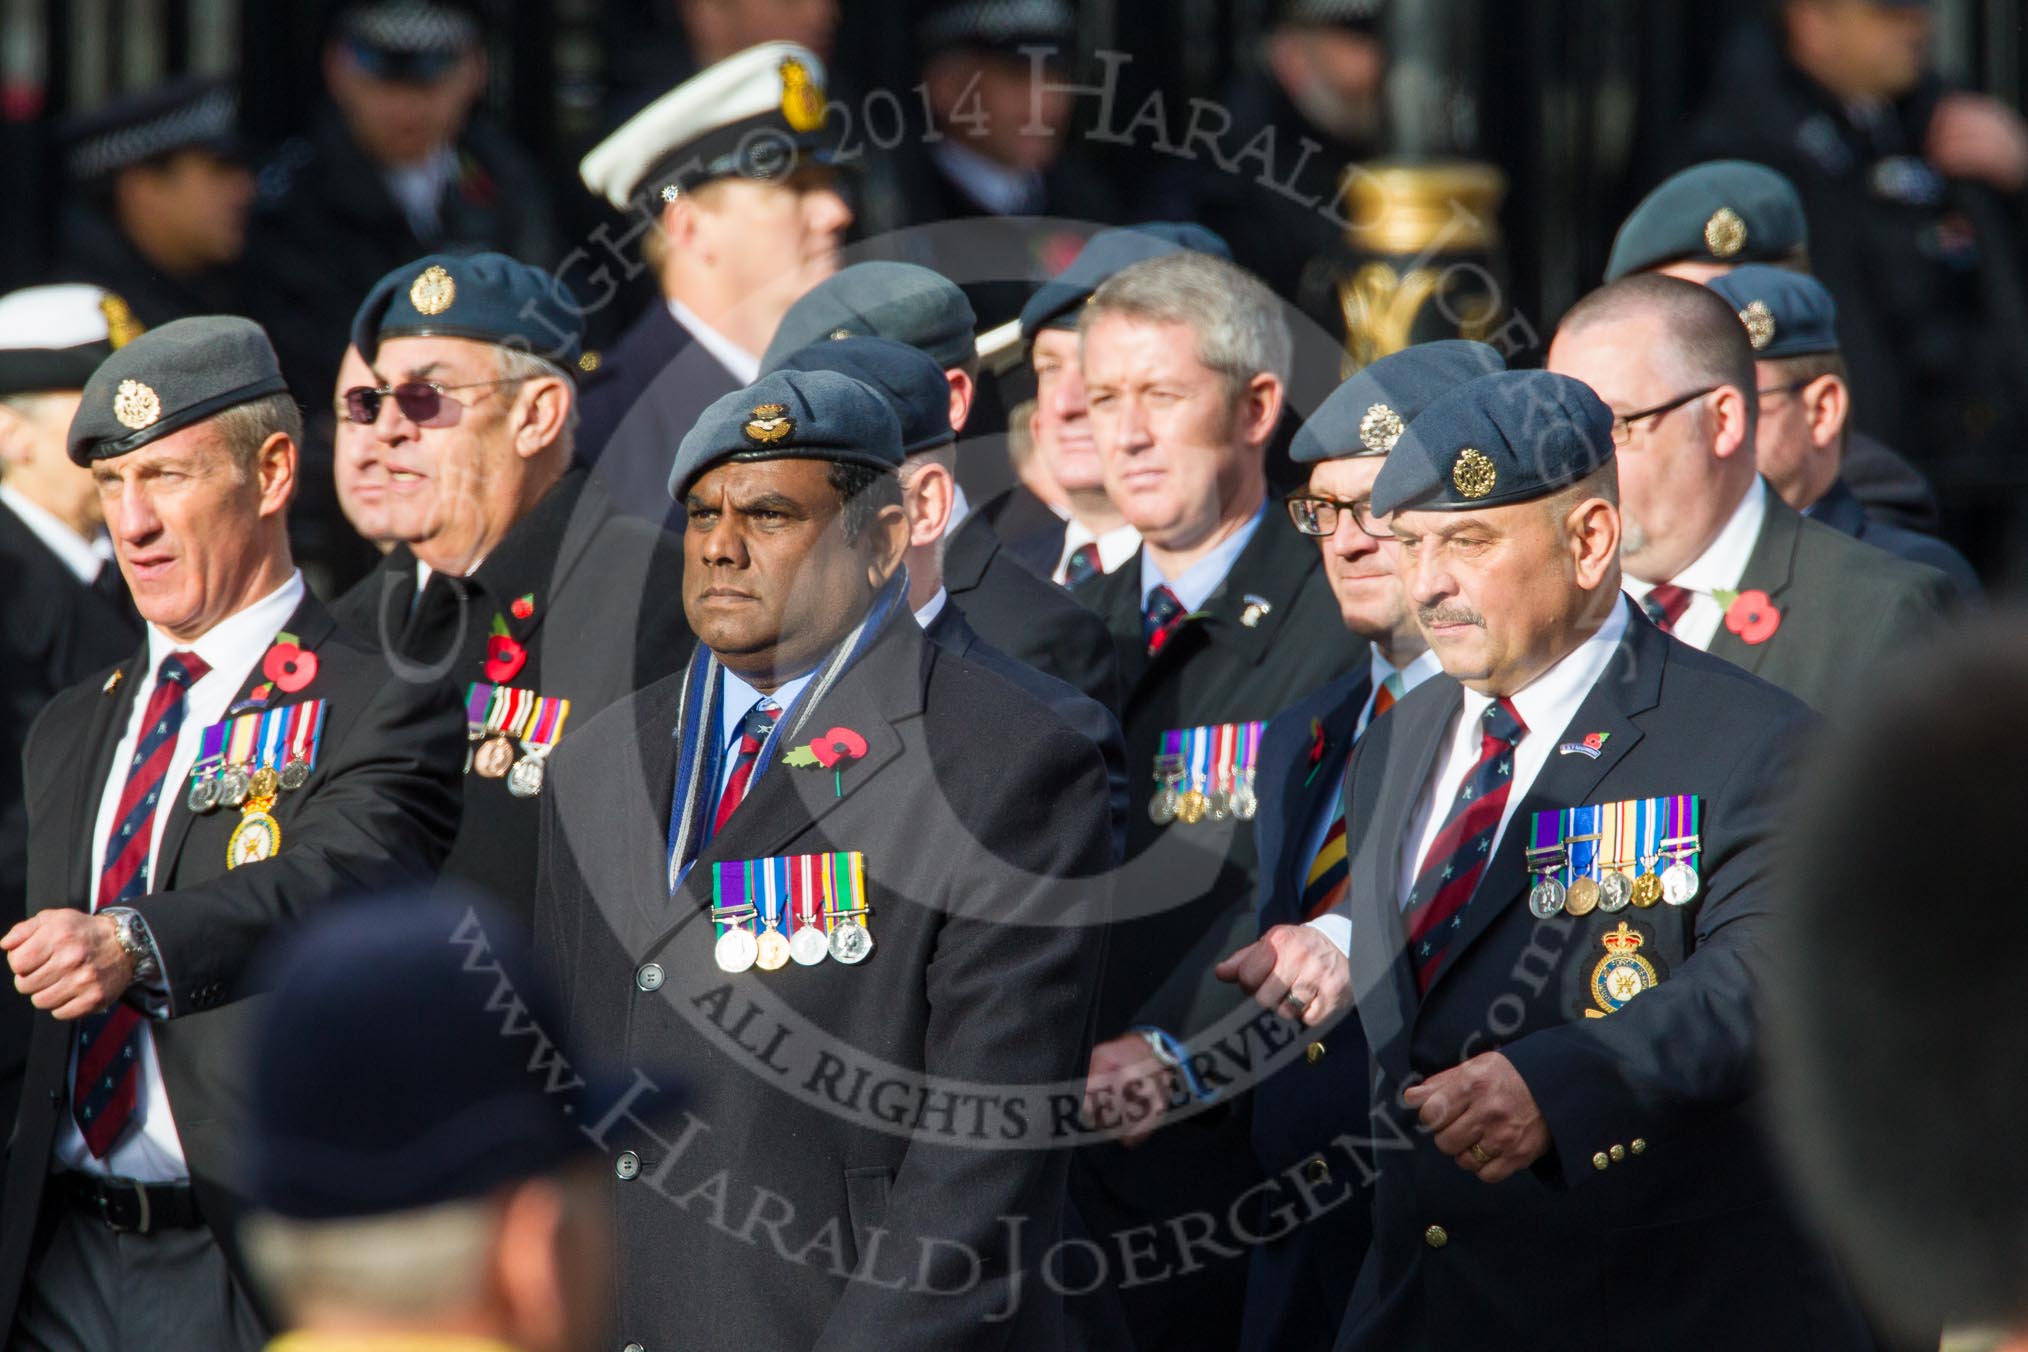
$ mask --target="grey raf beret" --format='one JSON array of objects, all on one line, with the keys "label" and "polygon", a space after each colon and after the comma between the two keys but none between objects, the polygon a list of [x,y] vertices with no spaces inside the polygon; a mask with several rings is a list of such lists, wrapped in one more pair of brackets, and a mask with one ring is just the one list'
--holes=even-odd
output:
[{"label": "grey raf beret", "polygon": [[849,265],[813,288],[793,304],[782,319],[762,358],[762,372],[779,369],[788,355],[819,340],[864,337],[891,339],[919,349],[947,369],[961,366],[975,355],[977,316],[963,291],[952,281],[932,269],[904,262],[872,261]]},{"label": "grey raf beret", "polygon": [[251,320],[230,316],[200,316],[177,320],[142,334],[112,353],[92,372],[69,430],[67,447],[70,458],[81,466],[131,452],[222,411],[287,389],[266,331]]},{"label": "grey raf beret", "polygon": [[1572,378],[1544,371],[1498,371],[1463,384],[1427,407],[1397,442],[1373,486],[1372,511],[1383,516],[1402,510],[1477,510],[1540,499],[1582,479],[1613,459],[1612,412],[1588,386]]},{"label": "grey raf beret", "polygon": [[726,460],[812,459],[890,469],[898,469],[903,459],[901,426],[886,397],[860,380],[829,370],[798,371],[784,370],[765,375],[754,384],[722,397],[709,406],[679,444],[668,486],[672,499],[682,504],[692,482],[707,469]]},{"label": "grey raf beret", "polygon": [[1488,345],[1464,339],[1429,341],[1380,358],[1349,377],[1321,403],[1292,438],[1290,456],[1297,463],[1387,454],[1414,419],[1432,402],[1463,383],[1506,367],[1500,352]]}]

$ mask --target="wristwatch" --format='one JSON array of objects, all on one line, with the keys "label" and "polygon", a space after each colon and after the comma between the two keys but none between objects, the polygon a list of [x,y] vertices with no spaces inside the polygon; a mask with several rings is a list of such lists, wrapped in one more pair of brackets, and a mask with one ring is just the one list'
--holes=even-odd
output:
[{"label": "wristwatch", "polygon": [[159,963],[145,923],[137,912],[124,907],[103,912],[115,920],[115,937],[123,951],[134,961],[133,979],[136,984],[153,981],[159,973]]}]

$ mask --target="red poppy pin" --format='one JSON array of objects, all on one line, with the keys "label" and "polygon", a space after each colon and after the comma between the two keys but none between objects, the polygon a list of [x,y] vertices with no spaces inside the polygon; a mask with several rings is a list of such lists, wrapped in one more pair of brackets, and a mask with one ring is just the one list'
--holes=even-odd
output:
[{"label": "red poppy pin", "polygon": [[1726,607],[1724,620],[1726,628],[1748,645],[1760,645],[1775,635],[1781,624],[1781,614],[1765,590],[1749,589],[1738,593],[1714,592],[1714,598]]},{"label": "red poppy pin", "polygon": [[262,675],[285,693],[295,693],[306,687],[316,676],[318,665],[316,653],[302,650],[295,635],[285,631],[278,634],[274,643],[263,657]]},{"label": "red poppy pin", "polygon": [[497,685],[511,681],[523,667],[527,658],[527,649],[512,637],[503,618],[496,614],[493,619],[484,662],[485,673],[489,681]]},{"label": "red poppy pin", "polygon": [[516,620],[527,620],[533,615],[535,607],[533,594],[529,593],[516,598],[510,605],[510,612]]},{"label": "red poppy pin", "polygon": [[864,758],[869,747],[862,735],[843,726],[831,728],[807,744],[793,748],[783,756],[783,764],[801,768],[816,766],[833,770],[834,776],[834,792],[842,798],[842,769],[845,762]]},{"label": "red poppy pin", "polygon": [[1311,741],[1308,753],[1308,761],[1311,768],[1304,782],[1306,788],[1314,778],[1321,764],[1326,747],[1326,739],[1324,729],[1320,719],[1312,718],[1310,725]]}]

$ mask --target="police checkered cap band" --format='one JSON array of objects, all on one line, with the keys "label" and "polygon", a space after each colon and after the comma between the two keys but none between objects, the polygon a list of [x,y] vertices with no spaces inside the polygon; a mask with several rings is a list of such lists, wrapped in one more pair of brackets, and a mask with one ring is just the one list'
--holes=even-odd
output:
[{"label": "police checkered cap band", "polygon": [[1006,46],[1025,39],[1050,40],[1068,44],[1076,36],[1076,17],[1065,0],[957,0],[935,11],[921,26],[922,45],[928,49],[974,44],[986,46]]},{"label": "police checkered cap band", "polygon": [[363,5],[346,13],[342,27],[347,36],[381,50],[395,53],[456,55],[475,45],[479,31],[471,15],[454,8],[421,0],[388,0],[384,3]]},{"label": "police checkered cap band", "polygon": [[1384,0],[1287,0],[1276,7],[1275,20],[1283,24],[1346,24],[1367,26],[1377,22],[1384,6]]},{"label": "police checkered cap band", "polygon": [[72,151],[68,165],[76,179],[88,180],[187,146],[226,140],[234,134],[237,111],[237,95],[230,87],[218,87],[191,101],[168,110],[160,115],[81,140]]}]

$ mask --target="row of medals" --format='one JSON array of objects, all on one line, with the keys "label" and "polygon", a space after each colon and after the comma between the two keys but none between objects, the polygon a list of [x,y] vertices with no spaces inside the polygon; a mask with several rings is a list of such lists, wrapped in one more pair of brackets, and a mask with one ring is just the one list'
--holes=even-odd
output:
[{"label": "row of medals", "polygon": [[1562,912],[1581,917],[1597,910],[1611,914],[1628,908],[1649,909],[1661,901],[1673,906],[1686,906],[1695,898],[1701,883],[1696,869],[1684,859],[1677,859],[1659,872],[1645,871],[1635,877],[1609,869],[1597,881],[1587,876],[1577,878],[1567,887],[1555,876],[1541,875],[1530,891],[1529,902],[1531,913],[1539,919],[1548,919]]},{"label": "row of medals", "polygon": [[733,926],[717,939],[713,956],[719,968],[729,973],[740,973],[757,966],[766,971],[779,970],[792,960],[802,966],[816,966],[827,957],[849,966],[863,961],[873,949],[873,939],[864,924],[854,920],[840,923],[828,936],[819,925],[801,925],[793,935],[784,935],[779,928],[768,926],[757,936],[739,923]]},{"label": "row of medals", "polygon": [[467,771],[492,779],[505,778],[508,791],[516,797],[531,798],[540,795],[545,777],[544,759],[547,753],[525,750],[519,760],[515,760],[514,741],[502,732],[488,736],[482,732],[470,734]]},{"label": "row of medals", "polygon": [[1181,786],[1181,774],[1159,775],[1162,786],[1149,803],[1149,816],[1156,825],[1166,825],[1178,820],[1193,826],[1208,816],[1216,822],[1232,817],[1250,821],[1257,812],[1258,802],[1253,783],[1253,771],[1246,771],[1232,788],[1214,787],[1207,791],[1194,787],[1184,791]]},{"label": "row of medals", "polygon": [[309,779],[310,767],[306,760],[290,759],[279,770],[266,766],[251,769],[245,765],[235,765],[192,781],[185,804],[193,814],[201,815],[221,806],[239,808],[250,799],[274,799],[278,790],[293,791],[301,788]]}]

